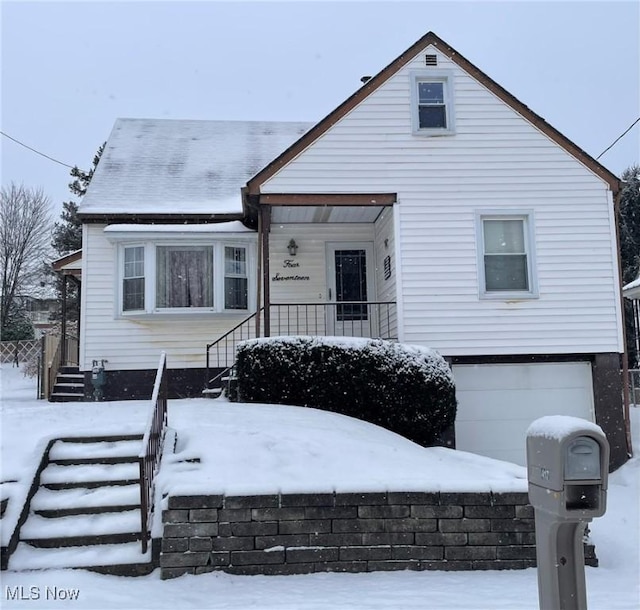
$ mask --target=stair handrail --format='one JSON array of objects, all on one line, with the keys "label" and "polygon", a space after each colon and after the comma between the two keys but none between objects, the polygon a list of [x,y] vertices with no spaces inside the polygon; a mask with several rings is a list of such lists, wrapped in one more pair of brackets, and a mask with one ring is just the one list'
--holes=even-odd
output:
[{"label": "stair handrail", "polygon": [[142,448],[138,456],[140,476],[141,524],[141,541],[143,554],[147,551],[154,506],[155,488],[155,478],[159,468],[167,425],[167,394],[166,353],[162,351],[160,358],[153,389],[150,412],[142,443]]},{"label": "stair handrail", "polygon": [[[236,345],[240,341],[252,338],[248,333],[246,338],[242,336],[242,328],[264,311],[264,307],[261,308],[254,312],[244,319],[231,329],[211,343],[207,344],[206,349],[206,387],[210,389],[210,384],[220,378],[232,368],[235,358]],[[211,348],[219,345],[225,341],[225,354],[229,339],[240,329],[240,339],[233,339],[232,351],[233,355],[229,363],[225,357],[225,364],[222,371],[212,378],[210,377],[211,365]]]}]

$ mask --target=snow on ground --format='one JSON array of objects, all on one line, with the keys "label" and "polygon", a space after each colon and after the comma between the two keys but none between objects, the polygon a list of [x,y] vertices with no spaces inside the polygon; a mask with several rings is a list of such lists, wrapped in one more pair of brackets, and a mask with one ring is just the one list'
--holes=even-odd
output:
[{"label": "snow on ground", "polygon": [[[290,407],[255,405],[240,406],[215,400],[170,401],[169,423],[178,433],[177,453],[167,459],[160,485],[194,493],[216,487],[234,493],[270,491],[350,490],[360,483],[366,490],[411,488],[446,489],[526,489],[521,467],[465,453],[436,448],[424,450],[394,434],[338,415]],[[312,610],[329,607],[333,610],[402,609],[523,610],[538,609],[536,573],[535,569],[499,572],[407,572],[356,574],[323,574],[292,576],[235,576],[217,573],[160,581],[158,570],[146,577],[130,578],[97,575],[79,570],[1,572],[0,606],[4,608],[155,609],[209,608],[223,610]],[[17,370],[3,364],[1,371],[2,481],[18,480],[1,486],[3,496],[16,500],[25,480],[30,480],[47,440],[57,436],[141,431],[146,419],[147,401],[101,403],[55,404],[35,400],[34,381],[24,379]],[[640,605],[640,512],[640,457],[636,457],[610,477],[607,514],[590,525],[601,567],[586,568],[589,610],[636,610]],[[640,409],[632,409],[635,447],[640,447]],[[9,522],[7,513],[2,521],[3,538]],[[308,432],[301,443],[300,431],[303,423]],[[274,469],[287,476],[278,476],[275,490]],[[200,464],[185,460],[200,457]]]}]

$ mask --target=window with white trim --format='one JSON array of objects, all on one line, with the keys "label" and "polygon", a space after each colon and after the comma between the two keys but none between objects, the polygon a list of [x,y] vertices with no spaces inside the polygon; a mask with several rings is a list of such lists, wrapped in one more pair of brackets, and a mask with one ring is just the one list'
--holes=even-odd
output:
[{"label": "window with white trim", "polygon": [[410,76],[411,86],[411,94],[412,130],[415,135],[445,135],[454,133],[453,79],[452,71],[428,70],[411,72]]},{"label": "window with white trim", "polygon": [[156,246],[156,305],[157,309],[168,308],[213,308],[213,246]]},{"label": "window with white trim", "polygon": [[225,285],[224,289],[225,309],[236,310],[234,309],[246,310],[248,306],[247,300],[248,294],[247,255],[246,247],[230,246],[225,246],[225,277],[224,281]]},{"label": "window with white trim", "polygon": [[130,246],[124,248],[123,255],[123,264],[122,307],[123,311],[137,311],[144,310],[145,306],[144,250],[144,246]]},{"label": "window with white trim", "polygon": [[535,271],[535,260],[533,232],[533,216],[531,212],[513,214],[507,213],[479,213],[478,218],[478,265],[480,272],[480,296],[486,298],[533,298],[537,296],[537,283]]},{"label": "window with white trim", "polygon": [[123,314],[140,314],[248,311],[254,295],[249,279],[254,267],[254,249],[252,244],[223,242],[192,244],[148,241],[142,244],[119,244],[120,279],[119,311]]}]

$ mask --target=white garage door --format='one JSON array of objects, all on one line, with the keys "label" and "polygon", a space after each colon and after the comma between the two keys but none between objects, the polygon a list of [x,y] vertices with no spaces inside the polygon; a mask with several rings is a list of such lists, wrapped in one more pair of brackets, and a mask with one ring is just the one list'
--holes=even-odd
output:
[{"label": "white garage door", "polygon": [[457,449],[523,465],[526,461],[526,431],[531,422],[540,417],[548,415],[568,415],[594,421],[594,413],[591,370],[590,364],[585,362],[530,364],[453,365],[453,371],[455,379],[458,410],[455,427]]}]

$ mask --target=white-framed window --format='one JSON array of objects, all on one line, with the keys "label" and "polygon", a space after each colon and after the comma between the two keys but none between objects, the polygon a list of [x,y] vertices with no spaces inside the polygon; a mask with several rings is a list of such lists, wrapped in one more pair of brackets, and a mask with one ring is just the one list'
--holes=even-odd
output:
[{"label": "white-framed window", "polygon": [[225,246],[224,299],[224,308],[230,310],[246,310],[248,307],[248,283],[247,260],[247,248],[244,246]]},{"label": "white-framed window", "polygon": [[254,288],[249,279],[255,271],[255,244],[243,241],[236,243],[228,241],[203,242],[165,241],[152,240],[133,244],[117,242],[119,289],[117,314],[123,315],[195,313],[217,313],[249,311],[255,299]]},{"label": "white-framed window", "polygon": [[477,212],[476,224],[478,249],[479,289],[481,298],[513,299],[524,298],[536,298],[538,294],[535,258],[533,215],[533,211],[503,212],[489,212]]},{"label": "white-framed window", "polygon": [[156,280],[156,309],[191,308],[213,308],[213,282],[214,278],[213,269],[213,247],[209,245],[157,245],[156,250],[156,268],[155,272]]},{"label": "white-framed window", "polygon": [[453,92],[453,75],[452,71],[432,70],[423,70],[410,72],[411,94],[412,132],[416,135],[424,135],[428,136],[441,135],[448,135],[454,133],[455,129],[454,97]]},{"label": "white-framed window", "polygon": [[122,307],[123,311],[144,311],[145,303],[144,246],[138,245],[123,247],[123,269],[122,292]]}]

